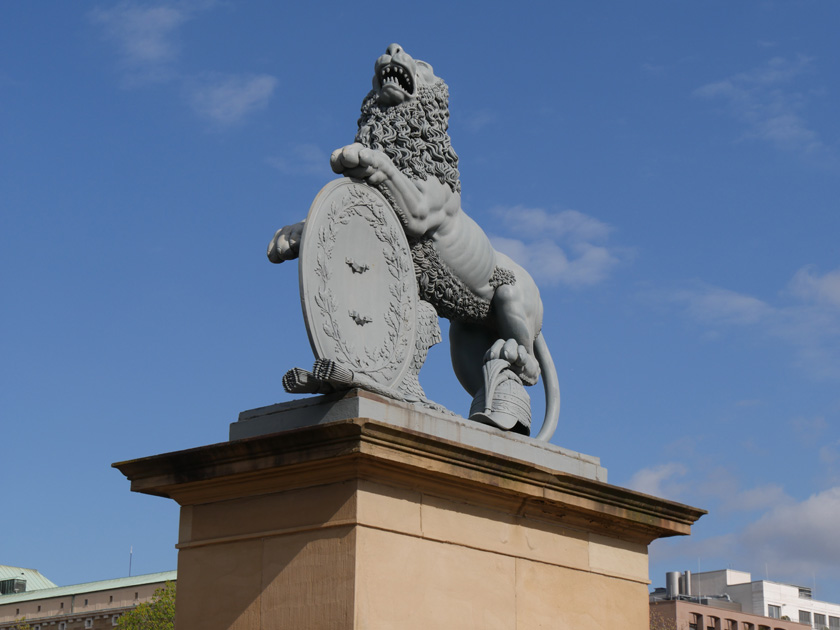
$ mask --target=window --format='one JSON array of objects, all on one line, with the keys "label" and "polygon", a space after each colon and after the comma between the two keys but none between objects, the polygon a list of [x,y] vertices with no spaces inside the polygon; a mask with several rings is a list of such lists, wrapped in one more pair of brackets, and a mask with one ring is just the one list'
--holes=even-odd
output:
[{"label": "window", "polygon": [[139,599],[139,592],[135,592],[134,597],[135,600]]},{"label": "window", "polygon": [[806,611],[800,610],[799,613],[799,619],[800,623],[806,623],[810,625],[811,623],[811,613],[810,611]]},{"label": "window", "polygon": [[738,630],[738,623],[736,620],[728,619],[726,621],[726,630]]},{"label": "window", "polygon": [[691,630],[701,630],[702,626],[702,615],[695,613],[690,613],[689,628]]},{"label": "window", "polygon": [[823,614],[814,613],[814,626],[820,629],[824,627],[827,627],[826,616]]},{"label": "window", "polygon": [[13,578],[9,579],[0,580],[0,595],[9,594],[14,594],[26,592],[26,580],[21,578]]},{"label": "window", "polygon": [[799,597],[801,598],[808,599],[812,599],[812,592],[810,588],[800,587],[799,588]]},{"label": "window", "polygon": [[66,622],[62,621],[63,622],[59,622],[58,626],[58,630],[66,630]]},{"label": "window", "polygon": [[111,595],[109,599],[109,603],[113,603],[113,595]]},{"label": "window", "polygon": [[93,626],[93,618],[86,618],[84,624],[84,628],[87,629],[91,629]]},{"label": "window", "polygon": [[721,630],[720,619],[711,615],[708,620],[707,626],[707,630]]},{"label": "window", "polygon": [[759,625],[759,630],[770,630],[772,629],[768,626],[764,625]]},{"label": "window", "polygon": [[61,602],[60,604],[60,608],[63,609],[64,607],[64,602]]},{"label": "window", "polygon": [[781,607],[776,605],[768,605],[768,617],[778,619],[781,617]]},{"label": "window", "polygon": [[747,622],[743,622],[743,629],[746,630],[754,630],[755,627],[754,624]]},{"label": "window", "polygon": [[117,626],[119,621],[120,615],[113,615],[111,620],[112,624],[112,626]]},{"label": "window", "polygon": [[41,605],[38,605],[37,608],[37,612],[41,612]]},{"label": "window", "polygon": [[84,606],[88,606],[88,600],[86,597],[84,600]]},{"label": "window", "polygon": [[836,629],[840,629],[840,617],[829,616],[828,621],[829,619],[829,626],[832,630]]}]

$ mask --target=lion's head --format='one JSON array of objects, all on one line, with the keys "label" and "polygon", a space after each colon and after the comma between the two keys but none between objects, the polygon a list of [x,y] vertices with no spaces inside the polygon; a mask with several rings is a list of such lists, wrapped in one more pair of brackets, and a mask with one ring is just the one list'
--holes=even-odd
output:
[{"label": "lion's head", "polygon": [[370,148],[382,150],[404,174],[411,178],[424,180],[433,175],[456,192],[460,192],[460,186],[457,155],[452,148],[448,134],[448,89],[444,81],[435,76],[432,67],[425,62],[414,59],[397,44],[393,44],[376,61],[372,89],[363,102],[356,141]]}]

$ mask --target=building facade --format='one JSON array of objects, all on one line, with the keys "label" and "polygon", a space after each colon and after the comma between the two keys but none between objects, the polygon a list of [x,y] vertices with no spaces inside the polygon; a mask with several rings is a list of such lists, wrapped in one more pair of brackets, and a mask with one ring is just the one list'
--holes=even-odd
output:
[{"label": "building facade", "polygon": [[[24,620],[32,630],[112,630],[121,615],[143,602],[150,601],[155,591],[166,583],[176,581],[177,571],[172,571],[59,587],[44,578],[45,582],[33,581],[25,577],[30,570],[0,565],[0,589],[7,579],[5,590],[10,591],[0,595],[0,630],[10,630],[15,628]],[[8,573],[12,576],[4,578]]]},{"label": "building facade", "polygon": [[650,607],[651,615],[651,630],[810,630],[810,626],[797,622],[770,618],[743,612],[734,607],[725,608],[715,605],[720,602],[702,603],[696,597],[695,600],[687,599],[659,600],[651,601]]},{"label": "building facade", "polygon": [[766,580],[752,580],[751,573],[729,569],[691,574],[691,589],[693,595],[715,594],[728,595],[731,600],[740,603],[743,611],[776,619],[788,618],[805,624],[817,630],[840,630],[840,604],[831,603],[813,599],[811,588]]}]

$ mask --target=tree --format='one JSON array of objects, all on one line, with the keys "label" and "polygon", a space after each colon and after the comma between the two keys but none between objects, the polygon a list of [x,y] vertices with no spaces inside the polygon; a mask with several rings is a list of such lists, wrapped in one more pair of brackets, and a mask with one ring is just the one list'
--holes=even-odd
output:
[{"label": "tree", "polygon": [[156,590],[150,602],[144,602],[120,617],[117,626],[119,630],[174,630],[175,603],[176,587],[174,582],[169,581],[162,587]]},{"label": "tree", "polygon": [[675,620],[669,618],[657,611],[650,610],[650,630],[677,630],[677,626]]},{"label": "tree", "polygon": [[26,617],[14,620],[15,625],[11,626],[8,630],[31,630],[30,624],[26,622]]}]

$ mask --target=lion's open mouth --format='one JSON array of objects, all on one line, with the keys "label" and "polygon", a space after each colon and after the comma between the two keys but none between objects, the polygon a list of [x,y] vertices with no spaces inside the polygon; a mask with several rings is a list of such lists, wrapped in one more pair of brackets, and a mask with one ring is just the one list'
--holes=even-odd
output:
[{"label": "lion's open mouth", "polygon": [[414,88],[414,81],[410,74],[406,69],[399,65],[394,63],[390,63],[382,67],[379,74],[379,83],[383,88],[389,85],[398,87],[409,94],[413,94]]}]

